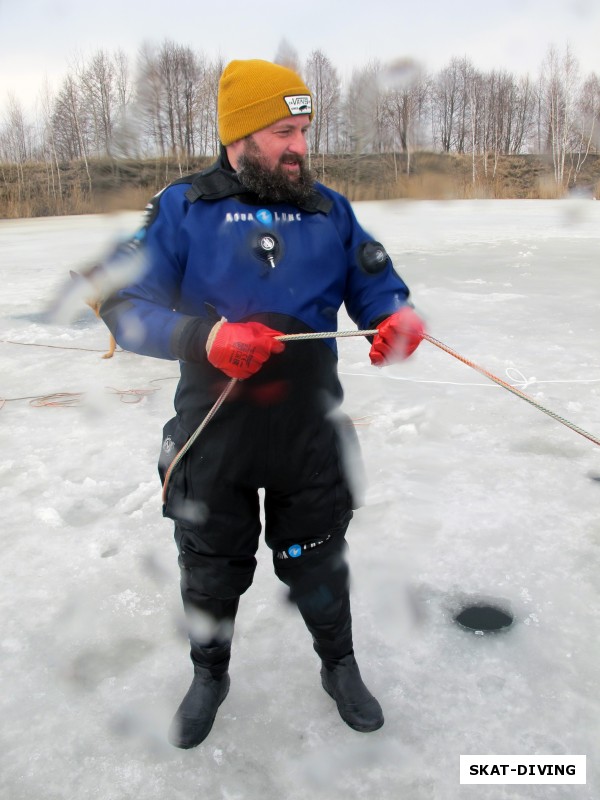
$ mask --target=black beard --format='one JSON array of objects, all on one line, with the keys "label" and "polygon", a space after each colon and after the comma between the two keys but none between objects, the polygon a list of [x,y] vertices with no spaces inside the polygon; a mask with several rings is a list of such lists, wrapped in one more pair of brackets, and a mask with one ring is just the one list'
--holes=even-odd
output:
[{"label": "black beard", "polygon": [[238,159],[237,173],[241,184],[248,190],[256,194],[262,201],[288,203],[295,205],[300,205],[309,199],[313,192],[314,180],[303,159],[297,156],[296,162],[299,166],[299,172],[293,180],[283,168],[281,162],[272,169],[266,166],[259,150],[250,137],[246,143],[245,153]]}]

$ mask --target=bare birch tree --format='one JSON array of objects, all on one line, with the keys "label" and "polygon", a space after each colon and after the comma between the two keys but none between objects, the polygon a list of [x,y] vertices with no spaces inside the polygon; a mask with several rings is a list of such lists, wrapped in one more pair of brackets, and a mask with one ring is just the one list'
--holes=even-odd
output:
[{"label": "bare birch tree", "polygon": [[225,66],[224,60],[220,57],[211,63],[206,62],[202,78],[200,112],[204,134],[201,141],[201,154],[214,155],[218,153],[220,144],[218,129],[217,106],[219,80]]},{"label": "bare birch tree", "polygon": [[452,59],[449,65],[440,71],[435,78],[433,95],[432,114],[433,137],[443,152],[450,152],[455,145],[459,114],[459,68],[457,59]]},{"label": "bare birch tree", "polygon": [[600,140],[600,80],[597,75],[591,74],[584,83],[581,92],[578,105],[578,116],[575,146],[571,155],[571,172],[573,184],[576,183],[582,168],[592,150],[598,152]]},{"label": "bare birch tree", "polygon": [[[46,81],[40,96],[40,103],[42,115],[43,145],[46,156],[46,160],[49,164],[50,168],[50,179],[48,189],[48,195],[52,197],[58,208],[62,210],[63,191],[61,173],[54,133],[54,128],[52,122],[52,117],[53,99],[48,82]],[[54,171],[56,171],[56,182],[55,184]]]},{"label": "bare birch tree", "polygon": [[17,182],[17,195],[16,200],[20,201],[24,198],[25,188],[24,166],[31,158],[32,151],[31,132],[31,127],[26,120],[22,105],[13,93],[9,93],[3,123],[0,129],[0,155],[5,162],[16,170]]},{"label": "bare birch tree", "polygon": [[140,128],[138,122],[139,116],[135,98],[134,85],[131,75],[131,69],[128,57],[122,50],[116,50],[113,60],[115,72],[115,81],[114,85],[116,104],[112,127],[111,150],[114,155],[127,158],[141,155]]},{"label": "bare birch tree", "polygon": [[6,110],[4,115],[2,137],[2,150],[5,158],[15,164],[25,164],[31,157],[32,152],[31,125],[26,121],[26,117],[21,103],[13,93],[9,93]]},{"label": "bare birch tree", "polygon": [[569,47],[565,48],[564,55],[560,55],[556,48],[550,47],[544,63],[541,88],[542,92],[542,111],[546,124],[548,148],[552,156],[555,183],[562,185],[565,181],[565,166],[569,150],[573,140],[575,121],[575,111],[577,99],[579,79],[578,64]]},{"label": "bare birch tree", "polygon": [[89,142],[88,129],[89,121],[85,109],[81,91],[73,75],[69,74],[63,82],[55,103],[52,117],[53,135],[57,151],[62,159],[67,160],[81,159],[84,163],[90,194],[92,190],[92,183],[89,165]]},{"label": "bare birch tree", "polygon": [[381,64],[377,61],[371,61],[364,67],[354,70],[344,98],[343,122],[345,130],[345,152],[364,153],[383,153],[390,142],[390,135],[385,113],[384,92],[380,85]]},{"label": "bare birch tree", "polygon": [[78,71],[78,75],[83,105],[91,122],[91,136],[90,149],[96,156],[111,155],[110,151],[113,129],[113,123],[117,108],[116,85],[116,71],[115,66],[111,58],[105,51],[99,50],[92,57],[88,63],[81,66]]},{"label": "bare birch tree", "polygon": [[166,130],[166,117],[164,109],[164,96],[162,80],[154,45],[145,42],[141,48],[138,61],[138,78],[136,84],[136,102],[139,109],[142,123],[143,149],[151,155],[166,156],[168,151],[168,138]]},{"label": "bare birch tree", "polygon": [[298,51],[292,46],[288,40],[284,36],[279,43],[274,58],[274,63],[284,66],[292,70],[301,75],[301,65]]},{"label": "bare birch tree", "polygon": [[391,141],[394,153],[398,144],[401,152],[406,153],[406,173],[411,174],[411,154],[416,147],[420,132],[420,127],[425,114],[425,107],[428,100],[428,83],[421,70],[420,66],[411,60],[401,60],[390,65],[382,72],[380,84],[384,91],[384,107],[391,133]]},{"label": "bare birch tree", "polygon": [[196,123],[200,107],[203,65],[200,59],[191,49],[166,40],[157,52],[148,45],[142,50],[140,60],[140,77],[138,83],[138,101],[146,123],[146,132],[160,156],[173,155],[178,158],[181,170],[196,153]]},{"label": "bare birch tree", "polygon": [[528,141],[530,137],[533,127],[535,103],[535,92],[531,81],[528,75],[520,78],[516,84],[512,99],[512,107],[513,119],[512,134],[509,151],[513,155],[520,154]]},{"label": "bare birch tree", "polygon": [[306,63],[306,79],[314,100],[314,115],[309,137],[310,148],[314,154],[329,153],[332,145],[332,138],[338,122],[341,88],[337,71],[322,51],[316,50],[311,53]]}]

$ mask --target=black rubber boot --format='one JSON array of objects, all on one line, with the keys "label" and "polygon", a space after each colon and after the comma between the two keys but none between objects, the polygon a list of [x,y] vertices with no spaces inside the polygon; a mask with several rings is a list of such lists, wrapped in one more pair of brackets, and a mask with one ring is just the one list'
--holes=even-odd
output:
[{"label": "black rubber boot", "polygon": [[175,747],[186,749],[196,747],[207,737],[211,730],[219,707],[226,697],[230,686],[230,678],[228,672],[214,676],[208,668],[194,666],[194,678],[190,687],[174,717],[169,730],[169,740]]},{"label": "black rubber boot", "polygon": [[194,585],[195,574],[193,568],[181,568],[182,597],[188,623],[188,630],[191,647],[190,655],[194,668],[194,678],[172,721],[168,735],[169,740],[175,747],[186,749],[196,747],[207,737],[211,730],[219,707],[226,697],[230,686],[230,678],[228,672],[234,623],[239,601],[238,597],[222,599],[203,594]]},{"label": "black rubber boot", "polygon": [[332,661],[322,661],[321,680],[324,690],[335,700],[340,715],[346,724],[355,730],[361,732],[370,732],[379,729],[385,722],[380,704],[363,683],[355,656],[351,653],[342,658]]}]

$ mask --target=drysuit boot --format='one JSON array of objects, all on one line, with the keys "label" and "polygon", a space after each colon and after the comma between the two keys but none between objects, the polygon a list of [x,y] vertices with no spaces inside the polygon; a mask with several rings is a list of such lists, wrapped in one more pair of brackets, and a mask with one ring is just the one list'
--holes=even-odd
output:
[{"label": "drysuit boot", "polygon": [[352,652],[342,658],[331,661],[322,660],[321,679],[324,690],[335,700],[340,715],[346,724],[355,730],[361,732],[370,732],[379,729],[385,722],[380,704],[367,688],[362,680],[358,665]]},{"label": "drysuit boot", "polygon": [[228,671],[231,652],[231,640],[221,641],[212,640],[202,645],[191,635],[191,658],[194,665],[194,678],[172,721],[168,734],[170,743],[178,748],[187,749],[196,747],[207,737],[211,730],[219,707],[228,694],[230,683]]},{"label": "drysuit boot", "polygon": [[171,724],[169,732],[169,740],[175,747],[186,749],[196,747],[207,737],[211,730],[219,707],[226,697],[230,686],[230,679],[227,669],[229,658],[212,667],[201,666],[194,662],[194,677],[191,685],[176,713]]}]

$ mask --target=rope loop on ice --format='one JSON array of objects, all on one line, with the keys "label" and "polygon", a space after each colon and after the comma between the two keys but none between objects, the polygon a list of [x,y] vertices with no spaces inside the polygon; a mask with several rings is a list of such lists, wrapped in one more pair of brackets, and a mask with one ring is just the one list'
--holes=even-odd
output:
[{"label": "rope loop on ice", "polygon": [[440,341],[425,333],[423,338],[472,368],[492,381],[503,388],[524,400],[531,405],[590,441],[600,446],[600,438],[593,435],[554,412],[543,406],[534,399],[515,386],[510,384],[461,355],[456,352]]}]

